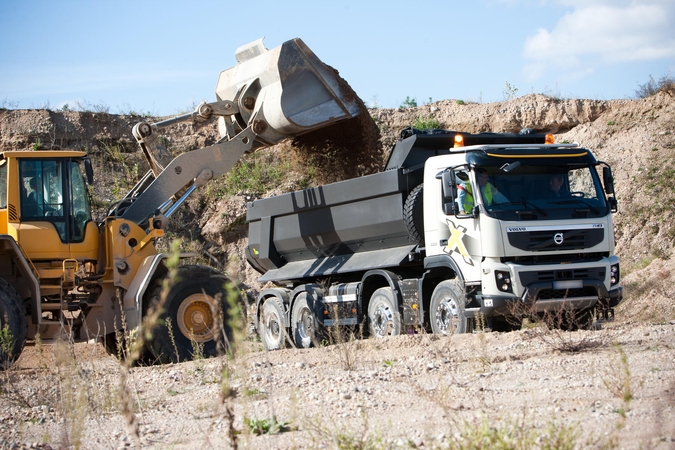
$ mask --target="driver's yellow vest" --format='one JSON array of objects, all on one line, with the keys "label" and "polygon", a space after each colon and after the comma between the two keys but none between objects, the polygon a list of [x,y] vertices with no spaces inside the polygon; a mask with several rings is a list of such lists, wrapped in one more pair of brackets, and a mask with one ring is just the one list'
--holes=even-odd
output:
[{"label": "driver's yellow vest", "polygon": [[[464,213],[469,213],[473,210],[474,202],[472,192],[472,188],[470,184],[466,185],[463,184],[459,185],[459,189],[464,190],[467,194],[464,201]],[[489,182],[483,189],[483,194],[487,205],[492,204],[492,197],[493,197],[491,185]]]}]

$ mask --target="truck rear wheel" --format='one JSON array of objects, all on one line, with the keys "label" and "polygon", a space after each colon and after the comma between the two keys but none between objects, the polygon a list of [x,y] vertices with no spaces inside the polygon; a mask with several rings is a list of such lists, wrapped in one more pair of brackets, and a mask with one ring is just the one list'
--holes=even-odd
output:
[{"label": "truck rear wheel", "polygon": [[309,304],[308,294],[302,292],[294,302],[291,317],[291,324],[294,342],[297,348],[309,348],[316,344],[319,335],[322,327]]},{"label": "truck rear wheel", "polygon": [[26,340],[27,332],[27,319],[24,305],[15,289],[4,280],[0,278],[0,369],[5,370],[18,358],[22,351]]},{"label": "truck rear wheel", "polygon": [[276,297],[269,297],[264,302],[262,307],[261,328],[260,333],[263,345],[266,350],[275,350],[285,348],[286,333],[284,317],[283,306]]},{"label": "truck rear wheel", "polygon": [[393,291],[390,287],[383,287],[375,291],[370,300],[368,308],[368,316],[371,335],[375,337],[394,336],[400,335],[401,331],[401,323],[400,314],[396,307],[396,303]]},{"label": "truck rear wheel", "polygon": [[465,296],[458,279],[452,279],[443,281],[437,285],[432,294],[429,311],[431,327],[434,334],[449,335],[463,333],[467,332],[467,319],[465,313]]},{"label": "truck rear wheel", "polygon": [[[231,330],[225,328],[228,321],[227,292],[225,286],[228,280],[208,267],[196,266],[183,266],[178,269],[177,282],[170,289],[165,301],[160,319],[161,325],[154,326],[153,339],[149,344],[150,350],[160,363],[165,363],[191,360],[198,356],[211,357],[217,355],[217,336],[222,340],[221,330],[225,330],[227,337],[231,339]],[[151,294],[150,305],[156,305],[160,302],[162,287],[158,285]],[[172,323],[169,327],[168,320]]]}]

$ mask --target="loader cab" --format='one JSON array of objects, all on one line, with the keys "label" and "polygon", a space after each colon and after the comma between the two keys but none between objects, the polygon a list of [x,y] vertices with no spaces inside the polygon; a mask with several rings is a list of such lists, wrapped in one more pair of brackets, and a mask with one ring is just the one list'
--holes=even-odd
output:
[{"label": "loader cab", "polygon": [[94,260],[98,259],[98,232],[96,224],[92,222],[91,208],[88,196],[87,181],[92,182],[91,167],[85,153],[62,151],[47,151],[43,152],[6,152],[0,155],[0,183],[4,192],[0,201],[0,211],[4,208],[6,219],[3,220],[3,229],[17,240],[28,256],[34,260],[61,260],[65,259]]}]

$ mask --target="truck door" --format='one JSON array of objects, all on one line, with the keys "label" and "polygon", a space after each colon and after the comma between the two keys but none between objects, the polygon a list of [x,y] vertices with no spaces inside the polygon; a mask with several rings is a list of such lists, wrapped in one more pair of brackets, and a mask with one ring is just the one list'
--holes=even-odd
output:
[{"label": "truck door", "polygon": [[436,176],[436,187],[438,194],[429,193],[428,199],[436,204],[429,208],[429,211],[435,211],[435,217],[427,217],[425,207],[425,222],[437,224],[438,229],[429,228],[428,233],[427,254],[435,256],[446,255],[453,259],[465,280],[476,280],[480,278],[481,245],[480,234],[480,223],[478,215],[472,207],[467,214],[458,202],[460,189],[466,189],[472,192],[469,167],[464,165],[441,169]]}]

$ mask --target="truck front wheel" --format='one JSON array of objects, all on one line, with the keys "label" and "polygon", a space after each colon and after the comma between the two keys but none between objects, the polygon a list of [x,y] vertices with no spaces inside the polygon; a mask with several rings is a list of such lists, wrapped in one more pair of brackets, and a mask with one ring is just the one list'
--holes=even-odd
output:
[{"label": "truck front wheel", "polygon": [[[231,330],[225,326],[228,322],[227,292],[225,285],[228,281],[225,277],[207,267],[195,266],[183,266],[178,269],[177,282],[169,289],[160,318],[161,325],[156,325],[153,330],[153,338],[149,345],[151,351],[160,363],[178,362],[196,358],[217,356],[217,338],[223,339],[220,331],[224,329],[227,336],[231,340]],[[162,286],[157,286],[153,291],[150,298],[150,304],[155,306],[161,304]]]},{"label": "truck front wheel", "polygon": [[401,323],[400,314],[396,307],[396,303],[393,291],[390,287],[383,287],[375,291],[370,300],[368,308],[368,317],[370,325],[370,332],[372,336],[379,337],[400,335],[401,331]]},{"label": "truck front wheel", "polygon": [[21,353],[25,343],[27,334],[27,319],[24,305],[15,289],[4,280],[0,278],[0,369],[6,369],[18,358]]},{"label": "truck front wheel", "polygon": [[283,306],[276,297],[269,297],[263,302],[261,317],[261,328],[260,333],[265,350],[277,350],[285,347],[285,343],[286,333],[284,317]]},{"label": "truck front wheel", "polygon": [[463,333],[467,332],[467,320],[465,314],[465,296],[458,280],[454,279],[443,281],[437,285],[432,294],[429,311],[431,327],[434,334],[438,334],[447,335]]}]

